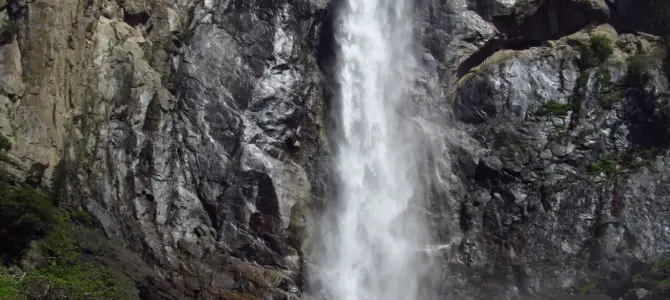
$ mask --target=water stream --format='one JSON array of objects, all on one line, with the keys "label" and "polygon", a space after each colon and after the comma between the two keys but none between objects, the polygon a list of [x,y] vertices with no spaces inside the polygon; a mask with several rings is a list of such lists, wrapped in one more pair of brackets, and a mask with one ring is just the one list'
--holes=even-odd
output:
[{"label": "water stream", "polygon": [[421,200],[421,187],[417,167],[417,137],[412,134],[410,121],[403,117],[403,111],[410,100],[411,69],[416,63],[413,47],[411,9],[409,0],[348,0],[337,18],[335,36],[338,46],[337,80],[339,87],[337,98],[340,107],[337,118],[336,169],[339,182],[337,203],[330,213],[334,218],[329,222],[323,221],[321,234],[325,251],[319,262],[320,280],[330,300],[406,300],[419,299],[420,276],[423,269],[418,253],[425,243],[426,230],[418,213]]}]

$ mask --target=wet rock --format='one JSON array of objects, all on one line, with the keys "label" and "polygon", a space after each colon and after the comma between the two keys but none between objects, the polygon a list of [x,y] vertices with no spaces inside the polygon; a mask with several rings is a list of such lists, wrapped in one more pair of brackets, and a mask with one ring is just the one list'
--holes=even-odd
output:
[{"label": "wet rock", "polygon": [[[636,132],[650,132],[634,128],[641,125],[626,120],[626,111],[640,111],[627,107],[625,96],[620,96],[612,107],[603,105],[603,86],[609,82],[622,82],[625,78],[624,62],[627,56],[640,53],[617,49],[605,65],[585,70],[579,64],[581,52],[576,41],[589,42],[590,36],[596,33],[608,35],[614,45],[628,45],[631,36],[617,34],[610,26],[600,26],[591,33],[580,32],[549,43],[545,46],[519,50],[498,51],[464,73],[458,81],[453,108],[455,117],[468,125],[464,127],[486,150],[487,155],[480,159],[474,174],[464,172],[462,182],[451,183],[464,186],[470,195],[464,203],[445,201],[438,204],[438,211],[460,210],[460,228],[464,235],[460,243],[459,261],[472,270],[469,274],[483,272],[496,278],[488,289],[475,291],[464,286],[451,285],[449,295],[506,295],[503,299],[513,299],[515,288],[538,297],[550,289],[559,294],[575,286],[578,278],[608,278],[612,272],[622,275],[622,286],[609,289],[621,297],[629,288],[631,261],[647,259],[668,251],[667,239],[648,236],[643,228],[662,232],[665,216],[651,214],[657,224],[635,225],[640,219],[626,214],[645,209],[628,207],[626,203],[651,203],[660,211],[665,211],[662,200],[640,201],[637,197],[643,195],[662,195],[657,192],[641,192],[636,195],[624,191],[637,184],[650,185],[648,179],[632,179],[645,174],[665,156],[665,147],[641,169],[620,158],[636,148]],[[456,283],[461,278],[477,278],[452,273],[450,277]],[[520,276],[513,266],[521,265],[527,276]],[[664,77],[658,76],[656,86],[663,85]],[[635,103],[648,103],[650,108],[659,106],[638,99]],[[476,146],[470,145],[466,152],[476,152]],[[453,162],[455,167],[463,167],[460,159]],[[654,113],[645,113],[647,117],[636,120],[648,120]],[[656,255],[646,252],[651,249],[658,251]],[[475,208],[485,203],[484,210]],[[435,221],[445,227],[446,222]],[[636,42],[646,38],[635,37]]]},{"label": "wet rock", "polygon": [[[59,155],[68,162],[66,191],[71,191],[63,205],[88,210],[110,239],[139,253],[158,266],[151,283],[135,278],[144,297],[183,299],[199,294],[210,298],[233,289],[262,290],[268,295],[295,295],[300,292],[295,283],[300,281],[312,194],[321,192],[328,181],[314,175],[320,167],[313,162],[326,152],[318,133],[323,123],[321,76],[314,53],[318,48],[320,20],[313,18],[326,8],[327,1],[275,2],[259,1],[240,3],[209,1],[197,7],[195,1],[129,0],[119,2],[55,3],[40,1],[25,4],[31,10],[30,19],[20,20],[18,41],[3,44],[0,49],[3,93],[0,97],[7,127],[0,130],[16,140],[15,153],[29,158],[24,172],[29,173],[32,159],[49,166],[43,182],[48,182]],[[179,291],[151,287],[166,284],[172,277]],[[236,258],[235,267],[220,269],[226,258]],[[42,34],[46,27],[60,28],[53,37]],[[12,4],[12,17],[17,17],[20,6]],[[240,277],[239,272],[263,273],[256,278],[250,274]],[[71,142],[63,144],[65,131],[71,135]],[[24,175],[18,166],[17,177]],[[245,265],[262,265],[249,269]]]},{"label": "wet rock", "polygon": [[[336,5],[327,0],[283,1],[193,1],[189,0],[61,1],[0,1],[0,28],[15,28],[4,32],[0,53],[0,131],[15,145],[1,164],[3,172],[20,179],[35,177],[30,167],[38,163],[47,167],[39,182],[48,183],[55,176],[66,181],[64,207],[89,210],[105,234],[127,252],[104,248],[105,264],[124,266],[144,299],[225,298],[232,291],[276,299],[300,298],[314,225],[313,218],[333,194],[329,110],[334,108],[330,71],[334,50],[332,19]],[[432,206],[427,209],[443,263],[435,263],[441,296],[463,299],[549,298],[573,292],[581,277],[609,281],[611,273],[622,274],[617,296],[638,295],[641,288],[628,292],[633,261],[652,262],[670,249],[667,164],[668,126],[663,93],[668,83],[659,65],[652,68],[651,81],[627,90],[612,103],[602,106],[603,92],[613,82],[622,83],[627,75],[626,59],[636,55],[658,55],[665,51],[658,38],[634,32],[645,27],[646,8],[634,1],[574,0],[459,0],[416,2],[420,70],[413,70],[417,85],[411,89],[413,102],[401,114],[411,120],[413,134],[421,135],[422,179],[428,186],[424,196]],[[601,65],[582,70],[579,42],[586,43],[597,32],[613,40],[614,54]],[[64,175],[51,175],[59,160],[68,167]],[[613,25],[581,30],[607,21]]]}]

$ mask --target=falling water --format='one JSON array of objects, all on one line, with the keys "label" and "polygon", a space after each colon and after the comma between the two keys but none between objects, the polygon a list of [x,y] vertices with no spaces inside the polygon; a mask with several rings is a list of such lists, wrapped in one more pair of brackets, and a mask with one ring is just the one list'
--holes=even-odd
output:
[{"label": "falling water", "polygon": [[354,300],[410,300],[419,298],[419,279],[422,269],[417,257],[424,241],[425,229],[417,215],[422,197],[415,156],[417,156],[415,136],[411,132],[411,122],[403,116],[410,99],[409,91],[412,78],[409,74],[415,63],[412,47],[412,15],[409,0],[348,0],[337,19],[335,36],[338,46],[338,99],[340,107],[337,120],[336,167],[339,180],[337,205],[332,210],[333,222],[324,221],[322,236],[325,250],[319,263],[320,281],[329,299]]}]

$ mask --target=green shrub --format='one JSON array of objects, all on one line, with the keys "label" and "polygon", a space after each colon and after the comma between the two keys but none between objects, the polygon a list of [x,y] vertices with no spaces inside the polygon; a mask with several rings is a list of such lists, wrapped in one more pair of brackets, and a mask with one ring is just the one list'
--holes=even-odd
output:
[{"label": "green shrub", "polygon": [[637,287],[641,287],[649,290],[656,295],[666,295],[670,294],[670,255],[666,255],[658,261],[651,264],[649,269],[643,272],[635,274],[633,277],[633,284]]},{"label": "green shrub", "polygon": [[582,72],[578,77],[576,80],[574,91],[576,92],[580,92],[584,90],[587,86],[590,75],[590,73],[588,72]]},{"label": "green shrub", "polygon": [[614,50],[613,51],[612,41],[604,35],[594,35],[590,41],[590,47],[600,63],[604,62],[613,54]]},{"label": "green shrub", "polygon": [[544,104],[544,105],[539,111],[538,109],[537,115],[543,116],[560,117],[566,117],[570,111],[570,104],[563,104],[553,100],[551,100]]},{"label": "green shrub", "polygon": [[56,263],[63,263],[67,264],[75,262],[79,254],[77,250],[76,244],[72,236],[67,231],[65,227],[66,219],[62,218],[56,228],[45,235],[43,239],[38,242],[38,249],[48,258],[56,259]]},{"label": "green shrub", "polygon": [[42,163],[36,162],[31,165],[31,167],[27,173],[25,181],[26,184],[34,187],[38,187],[41,185],[45,172],[48,168],[48,165]]},{"label": "green shrub", "polygon": [[662,258],[655,262],[652,266],[652,272],[657,273],[668,273],[669,278],[670,276],[670,255],[666,255],[666,256]]},{"label": "green shrub", "polygon": [[11,150],[12,146],[12,144],[11,143],[7,137],[1,134],[0,135],[0,150],[8,151]]},{"label": "green shrub", "polygon": [[[29,256],[40,258],[30,262],[33,266],[26,273],[19,276],[10,275],[4,268],[0,266],[0,300],[55,299],[137,299],[132,282],[114,274],[107,268],[94,264],[94,261],[84,255],[72,232],[86,229],[71,222],[72,221],[91,224],[90,216],[82,211],[66,214],[56,209],[51,199],[29,186],[11,187],[6,180],[0,180],[0,250],[5,259],[4,264],[10,264],[20,258],[27,250],[41,255]],[[34,240],[36,247],[29,247]],[[43,169],[43,166],[35,166],[36,169]]]},{"label": "green shrub", "polygon": [[67,190],[67,181],[68,171],[71,167],[71,163],[66,160],[62,159],[56,165],[53,170],[51,178],[51,197],[56,205],[58,205],[61,199],[66,196]]},{"label": "green shrub", "polygon": [[16,276],[9,274],[5,268],[0,267],[0,299],[5,300],[25,300],[26,296],[23,292],[19,278]]},{"label": "green shrub", "polygon": [[0,29],[0,43],[5,44],[11,42],[15,34],[19,31],[19,27],[17,23],[16,22],[12,20],[8,20],[4,25],[3,23]]},{"label": "green shrub", "polygon": [[36,190],[28,187],[14,189],[5,182],[0,182],[0,238],[3,242],[0,246],[0,252],[14,256],[20,255],[33,239],[43,236],[51,227],[54,221],[54,207],[49,198],[43,195]]},{"label": "green shrub", "polygon": [[614,103],[620,102],[621,96],[621,90],[612,82],[612,78],[610,73],[606,69],[600,68],[596,74],[596,82],[598,86],[598,91],[597,100],[600,105],[605,109],[611,109]]},{"label": "green shrub", "polygon": [[80,258],[76,262],[65,263],[57,257],[51,259],[45,264],[20,276],[8,274],[7,270],[0,266],[0,300],[52,299],[93,299],[126,300],[137,299],[132,290],[132,282],[120,282],[112,273],[88,263],[82,262]]},{"label": "green shrub", "polygon": [[93,225],[93,222],[91,217],[88,212],[87,212],[83,210],[79,210],[71,214],[71,220],[75,222],[89,227]]},{"label": "green shrub", "polygon": [[597,56],[593,50],[589,45],[585,44],[580,44],[579,49],[581,56],[580,62],[580,66],[582,70],[585,70],[598,66],[598,61]]},{"label": "green shrub", "polygon": [[259,296],[243,292],[231,291],[227,292],[224,292],[223,296],[224,294],[225,299],[236,300],[258,300],[262,298]]},{"label": "green shrub", "polygon": [[53,299],[137,299],[133,292],[132,283],[120,280],[105,268],[92,264],[81,254],[81,250],[70,232],[74,230],[85,230],[68,223],[68,217],[62,217],[58,225],[41,240],[37,244],[37,248],[46,258],[46,262],[40,265],[34,270],[27,273],[21,286],[26,293],[30,295],[49,293]]},{"label": "green shrub", "polygon": [[650,58],[646,56],[640,55],[628,57],[627,62],[628,69],[625,80],[626,85],[631,86],[637,86],[644,83],[648,82],[651,77],[650,74],[653,64]]},{"label": "green shrub", "polygon": [[575,85],[573,88],[573,92],[569,99],[569,106],[573,112],[572,117],[573,123],[579,116],[581,111],[581,107],[582,103],[585,99],[587,88],[588,83],[590,76],[590,72],[585,71],[580,74],[576,80]]},{"label": "green shrub", "polygon": [[585,70],[598,66],[604,62],[613,54],[614,50],[612,43],[610,39],[603,35],[595,35],[590,39],[590,43],[588,45],[582,43],[578,46],[581,54],[580,67],[581,65],[582,70]]},{"label": "green shrub", "polygon": [[117,283],[115,277],[110,273],[102,269],[86,263],[68,264],[63,264],[56,263],[52,264],[48,264],[26,274],[24,281],[24,286],[28,295],[39,295],[47,293],[54,299],[136,299],[131,292],[131,289],[123,286]]},{"label": "green shrub", "polygon": [[587,174],[594,176],[600,175],[601,173],[605,173],[606,177],[610,177],[617,174],[618,163],[616,159],[612,157],[606,157],[592,164],[587,167]]},{"label": "green shrub", "polygon": [[589,294],[596,289],[597,285],[596,282],[585,282],[578,287],[578,293],[584,295]]}]

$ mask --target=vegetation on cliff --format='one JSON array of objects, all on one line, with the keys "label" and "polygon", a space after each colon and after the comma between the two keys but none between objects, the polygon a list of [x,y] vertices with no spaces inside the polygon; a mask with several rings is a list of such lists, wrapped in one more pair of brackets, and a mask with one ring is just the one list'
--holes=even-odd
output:
[{"label": "vegetation on cliff", "polygon": [[0,299],[7,300],[40,299],[136,299],[131,282],[124,281],[110,270],[96,264],[81,252],[72,234],[75,230],[91,230],[85,227],[91,222],[87,214],[80,211],[70,214],[57,208],[52,198],[31,187],[22,185],[11,186],[6,179],[0,181],[0,238],[7,242],[0,244],[0,251],[4,259],[3,264],[0,268]]}]

